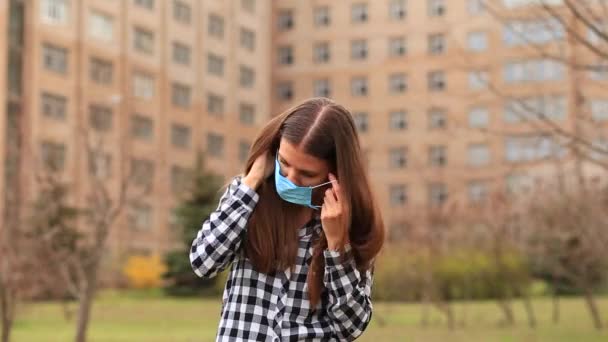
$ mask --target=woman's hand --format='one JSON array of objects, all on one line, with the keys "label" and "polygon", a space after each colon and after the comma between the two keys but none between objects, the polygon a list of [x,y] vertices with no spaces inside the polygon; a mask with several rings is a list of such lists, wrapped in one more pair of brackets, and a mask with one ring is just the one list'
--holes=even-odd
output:
[{"label": "woman's hand", "polygon": [[262,181],[270,176],[274,170],[274,165],[272,157],[267,151],[256,158],[248,174],[244,177],[242,181],[248,186],[253,189],[256,190]]},{"label": "woman's hand", "polygon": [[328,248],[331,250],[336,250],[343,243],[348,243],[348,229],[349,207],[345,201],[343,193],[337,180],[334,175],[330,173],[329,176],[329,180],[332,181],[332,188],[326,190],[321,212],[322,227],[328,243]]}]

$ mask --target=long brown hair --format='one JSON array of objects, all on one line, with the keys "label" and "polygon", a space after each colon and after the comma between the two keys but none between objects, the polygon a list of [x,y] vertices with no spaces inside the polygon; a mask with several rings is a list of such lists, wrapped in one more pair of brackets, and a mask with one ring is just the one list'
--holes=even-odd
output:
[{"label": "long brown hair", "polygon": [[[250,154],[245,166],[245,175],[249,172],[256,158],[266,152],[275,157],[282,137],[306,153],[329,162],[331,172],[335,174],[344,193],[345,202],[349,205],[350,219],[349,238],[357,268],[362,272],[372,267],[373,260],[380,250],[384,241],[384,228],[381,216],[371,191],[356,129],[351,115],[346,108],[326,98],[312,98],[286,111],[270,120],[257,137],[251,148]],[[303,207],[282,200],[277,194],[273,175],[261,183],[258,189],[259,201],[249,220],[245,245],[245,253],[257,271],[269,274],[295,266],[298,244],[298,223],[294,219]],[[327,248],[327,241],[323,233],[314,244],[311,263],[307,277],[308,291],[312,309],[319,302],[323,286],[324,265],[323,250]]]}]

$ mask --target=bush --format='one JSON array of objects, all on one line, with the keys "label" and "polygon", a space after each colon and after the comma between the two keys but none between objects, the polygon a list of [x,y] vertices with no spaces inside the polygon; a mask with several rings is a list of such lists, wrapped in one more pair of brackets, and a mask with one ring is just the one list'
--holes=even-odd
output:
[{"label": "bush", "polygon": [[130,256],[127,260],[126,264],[123,270],[123,274],[127,277],[128,281],[130,287],[141,289],[146,288],[154,288],[162,286],[162,274],[166,271],[166,267],[158,255],[152,255],[150,256]]},{"label": "bush", "polygon": [[528,290],[532,282],[525,258],[514,252],[508,252],[503,254],[499,262],[486,252],[464,248],[452,251],[448,254],[433,256],[426,254],[424,250],[411,251],[407,248],[393,248],[386,249],[377,263],[374,278],[373,297],[378,300],[397,301],[416,301],[421,299],[424,292],[432,288],[434,294],[444,300],[481,299],[498,298],[506,295],[517,296]]}]

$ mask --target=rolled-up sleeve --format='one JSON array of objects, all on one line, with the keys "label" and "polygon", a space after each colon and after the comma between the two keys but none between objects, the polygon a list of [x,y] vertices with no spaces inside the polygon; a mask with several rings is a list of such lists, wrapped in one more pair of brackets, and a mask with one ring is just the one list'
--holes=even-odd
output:
[{"label": "rolled-up sleeve", "polygon": [[194,273],[200,277],[211,278],[226,268],[233,261],[245,235],[248,221],[258,201],[259,197],[257,193],[242,182],[240,177],[235,177],[221,198],[217,208],[203,224],[191,246],[189,257]]}]

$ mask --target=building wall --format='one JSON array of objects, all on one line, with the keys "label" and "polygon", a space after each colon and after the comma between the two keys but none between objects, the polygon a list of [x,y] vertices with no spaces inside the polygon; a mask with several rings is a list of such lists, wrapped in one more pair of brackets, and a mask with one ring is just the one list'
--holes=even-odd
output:
[{"label": "building wall", "polygon": [[[0,22],[6,24],[0,25],[0,52],[0,82],[8,82],[7,77],[7,55],[8,51],[7,47],[8,23],[8,1],[3,1],[0,5]],[[0,139],[0,151],[2,151],[1,155],[5,156],[6,144],[5,138],[6,124],[7,92],[7,87],[0,85],[0,135],[3,139]],[[5,194],[5,181],[4,177],[0,177],[0,193]],[[4,216],[4,208],[5,196],[0,197],[0,214]],[[5,161],[3,160],[0,164],[0,174],[5,175]]]},{"label": "building wall", "polygon": [[[430,16],[426,1],[405,1],[407,14],[401,21],[390,17],[390,5],[399,1],[351,1],[337,2],[326,0],[311,2],[280,0],[273,3],[273,67],[272,112],[276,114],[305,99],[314,96],[315,80],[328,80],[331,86],[330,97],[348,108],[353,114],[364,112],[368,114],[369,129],[359,134],[368,160],[372,182],[388,226],[399,227],[403,221],[429,207],[431,201],[429,188],[432,183],[443,183],[447,190],[447,202],[467,207],[474,202],[469,193],[476,183],[482,183],[487,197],[491,192],[504,189],[515,175],[523,174],[533,178],[554,173],[554,167],[544,161],[516,162],[509,161],[506,144],[508,137],[540,132],[530,124],[505,122],[504,115],[507,96],[528,97],[540,93],[562,95],[570,107],[573,102],[574,76],[568,69],[557,82],[506,82],[506,63],[530,59],[536,52],[528,47],[507,46],[504,35],[505,24],[488,12],[476,13],[469,11],[469,0],[445,1],[444,15]],[[488,163],[477,166],[471,165],[468,155],[469,147],[477,144],[487,145],[489,153]],[[469,126],[469,112],[476,107],[487,108],[488,124],[482,129]],[[407,126],[406,130],[394,131],[389,128],[390,112],[401,109],[407,113]],[[407,166],[403,168],[390,167],[389,150],[400,147],[407,149]],[[435,145],[445,146],[447,162],[441,167],[429,165],[429,149]],[[390,93],[389,76],[395,73],[405,73],[408,87],[403,93]],[[442,71],[445,75],[446,88],[441,91],[429,90],[428,78],[431,71]],[[400,36],[406,39],[406,55],[394,57],[389,54],[389,39]],[[326,63],[314,63],[314,45],[326,41],[330,47],[330,60]],[[469,85],[469,71],[486,71],[488,82],[486,88],[474,89]],[[446,112],[447,124],[445,128],[430,128],[429,112],[437,108]],[[360,60],[351,59],[351,44],[352,40],[365,40],[367,44],[367,58]],[[351,79],[361,76],[368,78],[368,95],[352,96]],[[402,204],[390,204],[390,185],[405,185],[407,200]],[[485,49],[473,52],[468,43],[469,34],[478,31],[486,34]],[[429,53],[429,36],[442,33],[445,41],[445,51],[439,54]],[[314,23],[315,8],[329,8],[331,24],[318,28]],[[352,8],[358,4],[367,4],[367,22],[355,23],[351,20]],[[280,100],[277,88],[284,82],[293,82],[293,95],[292,99]],[[287,66],[279,62],[280,47],[292,47],[293,63]],[[280,29],[281,13],[293,12],[293,28]],[[567,41],[547,43],[544,49],[560,43],[567,56],[573,52]],[[571,131],[574,118],[567,116],[556,124]],[[516,19],[525,14],[525,8],[508,13]],[[568,113],[577,111],[566,107]]]},{"label": "building wall", "polygon": [[[252,143],[259,126],[269,115],[268,93],[270,84],[267,42],[269,9],[267,2],[256,2],[253,12],[243,8],[240,1],[210,2],[180,0],[190,7],[190,22],[185,24],[174,18],[174,1],[155,1],[152,9],[139,6],[132,1],[112,1],[96,0],[68,1],[64,20],[49,21],[45,12],[47,3],[43,0],[28,2],[27,57],[25,71],[28,81],[24,97],[29,106],[32,121],[28,124],[29,162],[38,166],[41,162],[41,144],[46,141],[63,144],[66,150],[64,176],[77,190],[73,203],[85,203],[92,184],[85,141],[101,141],[100,148],[111,156],[111,176],[107,181],[115,197],[132,158],[150,160],[154,165],[153,186],[148,194],[138,187],[132,187],[129,203],[120,219],[119,228],[113,230],[109,242],[114,252],[163,252],[177,245],[171,211],[184,195],[173,190],[171,172],[174,165],[190,171],[195,167],[198,150],[206,153],[206,166],[226,178],[241,172],[243,161],[238,158],[240,141]],[[99,105],[112,109],[112,126],[109,132],[100,134],[89,128],[90,105]],[[42,92],[66,97],[67,109],[65,119],[53,119],[42,114]],[[59,74],[46,67],[43,59],[45,43],[67,50],[67,72]],[[92,57],[112,63],[112,83],[99,85],[90,78]],[[153,138],[146,140],[133,138],[131,120],[134,114],[153,120]],[[112,20],[112,36],[103,40],[92,33],[92,15],[101,13]],[[153,96],[147,100],[134,95],[134,79],[140,72],[154,79]],[[145,53],[134,48],[135,28],[141,28],[153,34],[152,53]],[[185,108],[172,104],[172,87],[174,83],[190,87],[190,105]],[[172,144],[172,127],[175,123],[190,128],[190,140],[186,148]],[[128,218],[132,215],[131,205],[150,209],[145,227],[136,228]],[[224,58],[223,76],[209,75],[207,58],[209,51]],[[190,48],[190,65],[179,64],[173,60],[173,45],[176,41]],[[255,83],[250,89],[239,86],[239,65],[246,65],[255,71]],[[240,27],[246,27],[255,32],[256,42],[254,52],[240,46]],[[209,91],[224,97],[224,110],[217,114],[208,114],[207,105]],[[209,33],[209,17],[211,13],[222,17],[224,22],[223,37],[215,37]],[[252,124],[241,122],[239,115],[240,105],[244,102],[255,107],[255,120]],[[223,154],[208,151],[208,133],[218,134],[224,138]],[[29,180],[29,197],[34,198],[38,190],[32,174]]]}]

